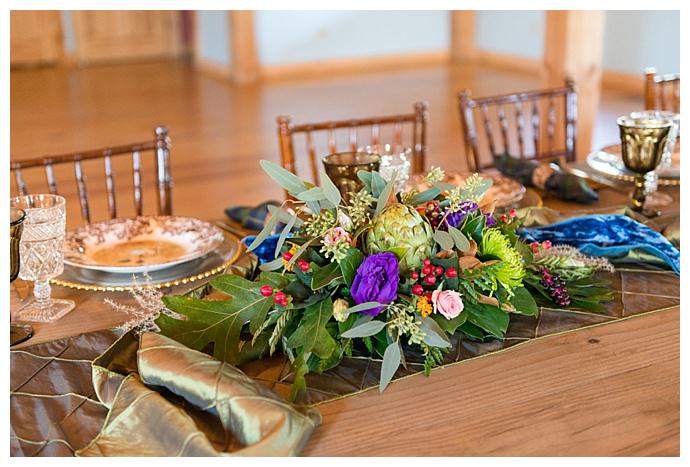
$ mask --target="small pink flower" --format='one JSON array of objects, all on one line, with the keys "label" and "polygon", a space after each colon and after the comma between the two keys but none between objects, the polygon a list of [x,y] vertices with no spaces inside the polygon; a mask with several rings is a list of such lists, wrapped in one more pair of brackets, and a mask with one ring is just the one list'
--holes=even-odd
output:
[{"label": "small pink flower", "polygon": [[351,244],[351,239],[349,234],[344,228],[340,227],[333,227],[326,232],[323,239],[323,244],[326,246],[332,246],[336,244],[342,243],[346,243]]},{"label": "small pink flower", "polygon": [[460,293],[450,290],[435,290],[432,294],[431,300],[432,300],[434,307],[434,312],[438,312],[448,319],[452,319],[458,316],[463,311],[464,307]]}]

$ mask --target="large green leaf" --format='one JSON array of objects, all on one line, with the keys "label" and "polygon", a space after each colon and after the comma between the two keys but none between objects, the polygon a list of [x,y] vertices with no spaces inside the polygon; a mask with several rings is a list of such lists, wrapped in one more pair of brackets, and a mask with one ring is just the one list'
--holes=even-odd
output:
[{"label": "large green leaf", "polygon": [[417,205],[425,203],[434,199],[442,192],[438,187],[432,187],[424,191],[413,196],[413,197],[410,201],[411,206]]},{"label": "large green leaf", "polygon": [[359,338],[372,336],[376,334],[382,330],[386,326],[385,322],[377,320],[372,320],[353,327],[347,331],[342,334],[342,337],[349,338]]},{"label": "large green leaf", "polygon": [[177,320],[164,314],[160,315],[156,322],[163,334],[193,349],[202,350],[210,343],[214,343],[214,358],[233,364],[239,364],[241,360],[240,353],[240,335],[242,327],[247,321],[258,315],[265,317],[268,310],[272,305],[272,299],[260,296],[252,302],[232,299],[228,300],[206,300],[196,299],[180,296],[167,296],[162,299],[167,307],[174,312],[185,316],[187,320]]},{"label": "large green leaf", "polygon": [[431,316],[441,328],[446,332],[451,335],[455,333],[458,327],[462,326],[466,321],[468,316],[468,312],[461,312],[458,316],[454,318],[449,320],[440,314],[435,313]]},{"label": "large green leaf", "polygon": [[[240,308],[246,306],[251,306],[256,307],[250,319],[250,332],[255,333],[266,319],[266,315],[273,305],[273,301],[272,297],[265,297],[261,295],[259,285],[240,276],[227,274],[219,276],[209,281],[213,287],[233,297],[232,302],[235,307]],[[275,278],[276,273],[266,276],[264,271],[263,277],[270,277]]]},{"label": "large green leaf", "polygon": [[528,290],[524,286],[513,289],[514,295],[509,301],[516,309],[512,312],[529,316],[537,316],[540,311],[534,298]]},{"label": "large green leaf", "polygon": [[348,248],[345,258],[340,261],[340,268],[344,279],[348,287],[352,284],[358,268],[364,259],[363,253],[359,249],[353,248]]},{"label": "large green leaf", "polygon": [[397,172],[394,171],[392,176],[389,182],[385,186],[378,197],[377,204],[372,218],[376,218],[383,210],[386,206],[389,198],[393,191],[395,184]]},{"label": "large green leaf", "polygon": [[452,250],[454,245],[454,241],[450,234],[447,232],[439,230],[436,230],[433,235],[434,240],[440,245],[443,250]]},{"label": "large green leaf", "polygon": [[498,338],[503,339],[509,323],[509,314],[497,307],[485,304],[477,304],[465,303],[465,312],[469,313],[467,320],[492,335]]},{"label": "large green leaf", "polygon": [[316,291],[343,277],[340,267],[336,261],[320,268],[314,265],[311,266],[315,269],[312,278],[312,289]]},{"label": "large green leaf", "polygon": [[452,238],[454,242],[457,249],[465,253],[469,251],[471,247],[470,243],[466,236],[462,232],[456,228],[448,225],[448,232]]},{"label": "large green leaf", "polygon": [[326,326],[329,320],[332,317],[333,305],[331,298],[327,298],[317,303],[311,305],[305,309],[303,316],[295,331],[291,334],[287,340],[288,347],[293,348],[299,348],[301,353],[312,352],[322,359],[328,359],[337,347],[336,343],[332,336],[327,331]]}]

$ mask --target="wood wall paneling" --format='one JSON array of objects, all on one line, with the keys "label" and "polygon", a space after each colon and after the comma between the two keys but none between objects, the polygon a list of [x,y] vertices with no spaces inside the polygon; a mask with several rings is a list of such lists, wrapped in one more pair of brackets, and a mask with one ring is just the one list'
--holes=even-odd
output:
[{"label": "wood wall paneling", "polygon": [[179,11],[98,11],[74,11],[73,16],[75,39],[75,59],[80,63],[91,63],[140,59],[177,57],[181,51],[181,33],[182,23]]},{"label": "wood wall paneling", "polygon": [[10,18],[10,66],[19,66],[49,64],[57,63],[63,56],[62,28],[59,11],[30,11],[11,11]]}]

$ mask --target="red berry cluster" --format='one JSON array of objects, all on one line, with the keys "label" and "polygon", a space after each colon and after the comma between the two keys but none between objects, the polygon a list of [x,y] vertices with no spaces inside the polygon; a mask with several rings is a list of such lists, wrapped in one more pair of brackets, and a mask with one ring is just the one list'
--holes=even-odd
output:
[{"label": "red berry cluster", "polygon": [[517,210],[514,208],[512,208],[507,215],[504,214],[499,217],[500,221],[509,224],[511,223],[513,219],[517,217]]},{"label": "red berry cluster", "polygon": [[261,286],[260,291],[261,295],[265,297],[269,297],[273,294],[273,299],[276,304],[283,307],[287,307],[289,304],[288,299],[288,295],[281,291],[277,291],[274,295],[274,290],[270,285]]},{"label": "red berry cluster", "polygon": [[[309,272],[311,268],[311,267],[310,263],[305,260],[301,259],[296,262],[298,268],[303,272]],[[285,252],[282,257],[284,261],[288,262],[293,258],[293,254],[289,252]]]},{"label": "red berry cluster", "polygon": [[545,250],[549,250],[552,246],[552,243],[548,240],[544,240],[546,241],[541,242],[541,244],[537,242],[534,242],[530,244],[531,249],[534,254],[539,253],[541,249]]},{"label": "red berry cluster", "polygon": [[[457,277],[457,268],[451,267],[446,270],[441,266],[436,266],[432,265],[431,260],[428,258],[423,261],[423,266],[420,271],[412,270],[409,275],[412,282],[415,283],[411,289],[413,294],[418,295],[424,294],[424,285],[429,286],[434,286],[441,276],[452,278]],[[418,280],[422,283],[417,283]]]}]

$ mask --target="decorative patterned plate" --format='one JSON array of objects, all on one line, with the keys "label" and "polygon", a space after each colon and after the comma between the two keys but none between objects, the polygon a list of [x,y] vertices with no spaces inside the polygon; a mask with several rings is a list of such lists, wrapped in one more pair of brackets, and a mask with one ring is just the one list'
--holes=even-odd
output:
[{"label": "decorative patterned plate", "polygon": [[130,273],[149,272],[171,267],[204,256],[216,248],[223,240],[222,230],[212,224],[198,219],[174,216],[141,216],[143,217],[116,219],[90,224],[67,233],[65,239],[65,264],[81,268],[113,273]]},{"label": "decorative patterned plate", "polygon": [[[520,201],[524,196],[526,192],[526,188],[516,180],[499,174],[481,173],[482,177],[488,178],[492,179],[492,185],[487,192],[484,199],[487,201],[491,201],[495,200],[495,206],[499,208],[510,206]],[[446,177],[444,182],[459,186],[462,185],[467,178],[472,175],[472,172],[455,172],[451,171],[446,173]],[[421,191],[427,189],[428,186],[425,181],[425,174],[413,174],[408,181],[406,187],[416,187]]]},{"label": "decorative patterned plate", "polygon": [[237,260],[243,249],[239,238],[230,232],[221,231],[222,241],[213,251],[199,258],[167,268],[147,272],[150,280],[146,281],[143,274],[126,274],[107,272],[75,266],[65,265],[63,274],[49,281],[53,284],[81,290],[102,291],[125,291],[133,289],[135,284],[151,286],[156,288],[169,287],[186,284],[205,279],[222,272]]},{"label": "decorative patterned plate", "polygon": [[[596,171],[606,176],[616,179],[632,182],[634,181],[634,174],[625,167],[620,152],[620,145],[613,145],[605,147],[601,150],[590,153],[587,158],[587,164]],[[677,151],[673,153],[671,167],[659,171],[659,175],[658,184],[662,186],[675,186],[680,185],[680,156],[679,145],[676,145]]]}]

